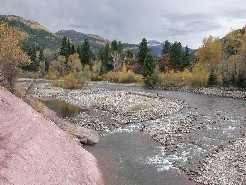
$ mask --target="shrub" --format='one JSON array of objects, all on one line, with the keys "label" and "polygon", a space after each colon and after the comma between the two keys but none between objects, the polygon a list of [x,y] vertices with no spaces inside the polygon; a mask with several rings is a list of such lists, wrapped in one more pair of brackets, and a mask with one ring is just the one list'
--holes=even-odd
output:
[{"label": "shrub", "polygon": [[109,81],[110,82],[118,82],[118,73],[117,72],[109,71],[109,72],[105,74],[102,76],[103,80]]},{"label": "shrub", "polygon": [[69,74],[58,80],[54,80],[53,83],[54,86],[60,87],[68,89],[76,89],[85,88],[87,86],[87,82],[85,78],[81,77],[79,77],[79,75],[73,73],[69,73]]},{"label": "shrub", "polygon": [[130,70],[129,70],[125,73],[121,72],[120,71],[118,75],[119,77],[118,81],[121,83],[130,83],[135,82],[135,73],[134,73]]},{"label": "shrub", "polygon": [[87,79],[89,82],[91,79],[91,73],[90,66],[89,65],[85,65],[82,70],[82,71],[79,72],[79,77]]},{"label": "shrub", "polygon": [[227,77],[223,77],[222,82],[222,86],[227,87],[231,86],[230,85],[230,79]]},{"label": "shrub", "polygon": [[181,86],[181,81],[182,83],[180,72],[175,72],[172,70],[166,73],[161,73],[160,75],[160,79],[159,81],[160,85],[167,87],[175,86],[177,87]]},{"label": "shrub", "polygon": [[246,89],[246,74],[242,72],[241,71],[238,75],[237,82],[237,86],[242,89]]},{"label": "shrub", "polygon": [[91,80],[96,81],[101,79],[100,75],[101,73],[102,62],[97,62],[92,66],[91,79]]},{"label": "shrub", "polygon": [[212,71],[209,76],[208,81],[208,86],[212,86],[217,85],[217,81],[215,73]]},{"label": "shrub", "polygon": [[104,80],[117,83],[143,83],[143,76],[141,75],[137,75],[133,72],[130,70],[126,71],[128,72],[119,71],[117,72],[113,72],[111,71],[106,74],[103,75],[103,80]]}]

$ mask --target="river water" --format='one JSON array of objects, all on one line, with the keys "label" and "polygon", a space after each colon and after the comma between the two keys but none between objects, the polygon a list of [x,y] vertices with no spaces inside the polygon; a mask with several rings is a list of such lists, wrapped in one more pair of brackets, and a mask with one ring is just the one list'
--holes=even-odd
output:
[{"label": "river water", "polygon": [[[106,185],[192,185],[197,183],[189,180],[189,177],[182,172],[177,166],[181,166],[188,169],[195,169],[199,166],[199,162],[206,157],[206,155],[219,146],[224,146],[228,145],[230,141],[234,140],[246,131],[246,101],[239,99],[224,98],[213,96],[183,92],[146,89],[144,87],[113,85],[97,84],[93,84],[91,88],[104,88],[118,91],[123,90],[139,91],[157,93],[161,96],[186,102],[188,106],[176,113],[160,119],[137,124],[133,124],[107,132],[99,132],[100,136],[100,142],[94,146],[83,146],[97,158],[99,166],[103,173]],[[175,151],[171,152],[166,151],[164,146],[150,138],[139,129],[144,125],[158,124],[175,121],[191,115],[196,117],[195,123],[204,129],[198,130],[186,135],[181,141]]]}]

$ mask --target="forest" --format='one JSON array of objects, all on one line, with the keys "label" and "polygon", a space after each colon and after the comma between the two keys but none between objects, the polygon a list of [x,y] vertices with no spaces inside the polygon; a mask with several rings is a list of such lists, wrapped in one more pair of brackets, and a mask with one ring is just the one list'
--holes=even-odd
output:
[{"label": "forest", "polygon": [[90,81],[106,81],[120,83],[138,83],[153,87],[183,87],[187,86],[194,87],[206,87],[210,86],[225,87],[229,87],[242,89],[246,89],[246,39],[245,28],[230,31],[224,38],[209,36],[203,39],[203,43],[196,51],[192,51],[187,47],[183,47],[181,43],[177,41],[172,43],[167,40],[163,42],[163,48],[161,57],[155,56],[147,44],[147,40],[143,38],[136,51],[124,46],[121,41],[114,40],[105,44],[96,52],[92,49],[90,41],[85,39],[82,44],[76,46],[66,37],[61,38],[60,49],[53,49],[43,46],[33,45],[29,45],[22,41],[29,36],[16,27],[10,26],[4,22],[0,24],[0,83],[4,85],[12,91],[14,91],[14,85],[17,78],[21,77],[44,78],[53,80],[53,85],[71,89],[82,88]]}]

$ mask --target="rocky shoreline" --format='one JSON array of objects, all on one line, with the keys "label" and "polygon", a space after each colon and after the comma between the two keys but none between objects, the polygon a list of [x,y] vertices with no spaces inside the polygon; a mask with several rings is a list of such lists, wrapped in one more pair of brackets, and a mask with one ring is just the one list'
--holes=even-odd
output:
[{"label": "rocky shoreline", "polygon": [[156,89],[160,89],[165,90],[178,91],[187,92],[199,94],[203,94],[216,96],[229,98],[233,98],[244,99],[246,100],[246,91],[241,91],[237,89],[233,88],[219,87],[202,87],[198,88],[190,87],[180,87],[182,88],[176,87],[172,87],[168,88],[162,87],[160,87]]}]

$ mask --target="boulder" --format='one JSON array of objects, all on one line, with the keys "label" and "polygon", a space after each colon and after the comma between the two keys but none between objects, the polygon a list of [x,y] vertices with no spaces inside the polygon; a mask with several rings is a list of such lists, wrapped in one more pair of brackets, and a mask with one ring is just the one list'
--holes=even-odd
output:
[{"label": "boulder", "polygon": [[0,87],[0,184],[12,184],[17,185],[32,184],[39,185],[44,184],[51,185],[56,184],[63,185],[67,184],[72,185],[103,185],[102,175],[97,165],[97,162],[94,156],[81,147],[66,133],[60,129],[51,121],[45,118],[21,100]]},{"label": "boulder", "polygon": [[61,126],[62,129],[66,132],[77,138],[81,144],[92,145],[93,145],[99,142],[99,137],[95,130],[89,129],[87,129],[87,128],[72,124],[67,122],[65,125]]}]

